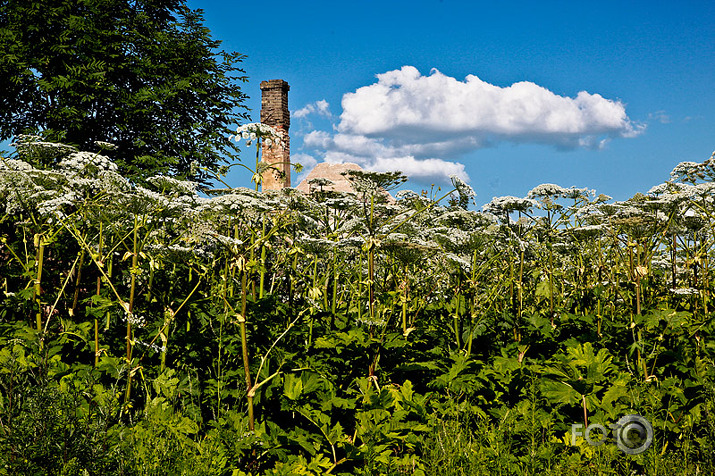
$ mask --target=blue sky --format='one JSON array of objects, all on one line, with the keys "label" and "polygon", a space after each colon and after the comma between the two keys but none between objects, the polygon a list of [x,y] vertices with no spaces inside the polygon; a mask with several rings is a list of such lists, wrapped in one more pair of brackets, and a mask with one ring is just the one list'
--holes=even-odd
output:
[{"label": "blue sky", "polygon": [[[715,149],[715,29],[710,22],[715,15],[715,1],[488,2],[443,0],[385,1],[301,1],[240,2],[220,0],[190,0],[189,7],[204,9],[205,23],[224,48],[248,55],[242,66],[251,80],[243,86],[254,121],[259,120],[261,80],[284,79],[290,84],[289,106],[292,112],[291,151],[294,158],[308,165],[325,160],[354,161],[375,169],[399,168],[411,176],[409,187],[418,191],[432,183],[445,184],[449,172],[466,176],[477,193],[478,205],[502,195],[522,196],[541,183],[588,187],[622,200],[666,180],[673,167],[681,161],[704,161]],[[248,174],[237,173],[228,177],[232,186],[250,186]],[[243,161],[252,163],[249,151]]]},{"label": "blue sky", "polygon": [[[285,79],[290,85],[292,159],[308,166],[323,161],[353,161],[377,170],[400,169],[411,177],[406,187],[419,191],[433,184],[447,185],[450,172],[463,176],[476,189],[478,206],[503,195],[523,196],[540,183],[587,187],[623,200],[666,180],[674,166],[683,161],[704,161],[715,149],[715,3],[711,0],[651,1],[494,1],[438,0],[284,1],[188,0],[188,6],[204,10],[205,24],[224,48],[248,55],[242,65],[250,79],[240,87],[247,95],[253,121],[259,120],[261,80]],[[227,181],[233,186],[250,186],[250,174],[236,166]],[[246,149],[243,162],[251,166],[254,153]]]}]

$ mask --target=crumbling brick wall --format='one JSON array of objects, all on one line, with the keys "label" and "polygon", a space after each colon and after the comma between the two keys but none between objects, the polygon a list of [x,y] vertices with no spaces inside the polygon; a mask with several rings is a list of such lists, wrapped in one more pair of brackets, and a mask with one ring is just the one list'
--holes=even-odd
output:
[{"label": "crumbling brick wall", "polygon": [[277,190],[291,186],[290,169],[290,142],[289,138],[290,114],[288,107],[288,92],[290,88],[287,82],[279,79],[260,82],[260,86],[262,93],[261,122],[276,128],[281,136],[282,145],[270,147],[264,145],[262,153],[262,161],[275,169],[269,169],[262,175],[262,191]]}]

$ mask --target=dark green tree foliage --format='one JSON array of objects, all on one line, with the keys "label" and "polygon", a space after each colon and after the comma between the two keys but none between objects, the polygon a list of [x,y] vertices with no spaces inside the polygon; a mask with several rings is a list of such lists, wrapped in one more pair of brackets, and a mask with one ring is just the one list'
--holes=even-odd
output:
[{"label": "dark green tree foliage", "polygon": [[211,38],[210,31],[202,25],[202,10],[190,10],[183,0],[0,0],[0,141],[25,133],[41,133],[51,140],[61,140],[85,150],[98,150],[93,141],[108,141],[118,147],[108,153],[127,176],[137,179],[158,173],[169,173],[204,182],[208,176],[200,167],[214,169],[227,158],[234,159],[237,149],[228,139],[229,127],[245,117],[244,95],[237,84],[247,80],[237,65],[244,57],[236,52],[219,51],[220,42]]}]

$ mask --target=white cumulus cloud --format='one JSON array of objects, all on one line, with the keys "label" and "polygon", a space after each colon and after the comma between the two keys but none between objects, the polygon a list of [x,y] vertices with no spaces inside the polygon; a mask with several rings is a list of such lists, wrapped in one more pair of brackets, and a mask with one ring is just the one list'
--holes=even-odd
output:
[{"label": "white cumulus cloud", "polygon": [[[627,116],[623,102],[582,91],[572,98],[558,95],[532,82],[518,82],[506,87],[492,85],[471,74],[462,81],[433,70],[426,77],[411,65],[378,75],[376,82],[343,96],[342,111],[334,132],[313,131],[304,136],[304,145],[319,152],[327,162],[354,162],[374,170],[400,170],[414,178],[446,181],[450,174],[468,180],[463,164],[453,161],[465,153],[502,142],[547,144],[559,148],[601,148],[611,139],[633,137],[641,133],[645,126],[634,122]],[[329,110],[326,101],[319,101],[293,113],[298,117]]]},{"label": "white cumulus cloud", "polygon": [[425,182],[436,179],[443,182],[448,178],[454,174],[466,182],[470,180],[465,168],[464,164],[437,159],[416,159],[410,155],[405,157],[378,158],[372,163],[366,164],[370,170],[381,171],[392,171],[399,170],[409,177]]},{"label": "white cumulus cloud", "polygon": [[293,112],[293,116],[297,118],[303,118],[311,114],[316,114],[327,117],[331,117],[332,115],[329,109],[329,103],[325,100],[320,100],[313,103],[311,103],[298,110]]},{"label": "white cumulus cloud", "polygon": [[339,132],[386,138],[399,144],[428,144],[434,141],[447,141],[469,137],[476,148],[494,140],[551,143],[558,146],[578,146],[582,144],[598,142],[598,138],[633,137],[643,129],[628,118],[623,103],[582,91],[574,98],[560,96],[532,82],[519,82],[507,87],[492,85],[470,74],[463,82],[432,69],[430,76],[424,76],[413,66],[405,66],[400,69],[377,75],[377,82],[344,95],[342,102],[343,111],[338,128]]},{"label": "white cumulus cloud", "polygon": [[387,146],[378,139],[359,135],[339,134],[332,135],[324,131],[312,131],[305,136],[303,142],[305,147],[323,151],[325,161],[335,163],[354,162],[369,170],[380,171],[391,171],[398,170],[413,178],[428,182],[432,181],[447,182],[450,175],[456,175],[466,181],[470,180],[463,164],[436,158],[416,159],[410,152],[411,146],[395,147]]}]

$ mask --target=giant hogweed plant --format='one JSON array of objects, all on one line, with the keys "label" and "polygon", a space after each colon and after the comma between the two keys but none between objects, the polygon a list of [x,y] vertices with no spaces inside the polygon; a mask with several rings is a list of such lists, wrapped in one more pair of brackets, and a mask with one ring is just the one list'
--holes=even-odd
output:
[{"label": "giant hogweed plant", "polygon": [[[497,197],[480,212],[467,210],[473,192],[458,180],[448,202],[432,193],[398,192],[396,201],[384,203],[384,190],[403,182],[401,175],[365,173],[352,176],[357,195],[326,193],[319,182],[307,197],[290,190],[264,194],[245,188],[224,189],[211,198],[198,195],[196,184],[159,176],[140,187],[120,177],[106,157],[24,137],[15,158],[0,160],[1,239],[0,356],[0,435],[4,467],[16,468],[39,449],[20,444],[19,435],[37,430],[25,415],[43,414],[58,422],[69,415],[66,407],[37,405],[43,395],[67,394],[70,382],[87,419],[101,414],[104,427],[71,426],[86,435],[43,462],[61,472],[115,468],[122,474],[145,474],[149,467],[188,474],[435,473],[434,465],[471,467],[480,472],[588,472],[589,462],[648,473],[669,465],[683,469],[711,463],[700,449],[711,433],[700,424],[713,411],[709,257],[712,251],[711,162],[678,165],[670,181],[626,202],[547,184],[535,188],[526,198]],[[637,412],[649,417],[660,435],[650,456],[629,460],[605,449],[565,445],[562,437],[575,421],[609,423],[622,414]],[[453,431],[455,420],[489,433],[482,439],[461,440],[470,453],[448,452],[440,432]],[[28,164],[29,154],[54,154],[58,168],[40,171]],[[88,452],[79,443],[104,438],[105,453]],[[63,439],[54,430],[43,433],[50,448]],[[148,445],[165,448],[163,456],[147,450]],[[38,390],[32,395],[17,390],[28,385]]]}]

